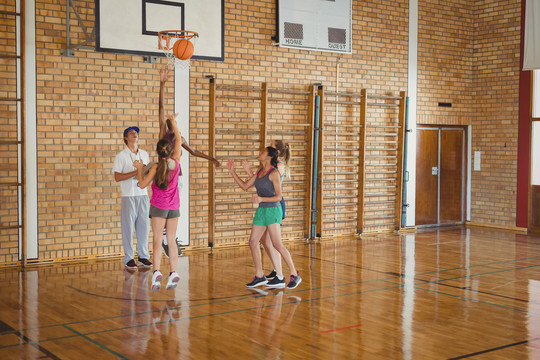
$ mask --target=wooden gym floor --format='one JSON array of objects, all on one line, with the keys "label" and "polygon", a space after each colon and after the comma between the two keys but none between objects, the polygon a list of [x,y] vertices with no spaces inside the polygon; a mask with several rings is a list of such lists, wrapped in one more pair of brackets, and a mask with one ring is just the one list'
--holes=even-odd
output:
[{"label": "wooden gym floor", "polygon": [[179,259],[180,285],[176,290],[149,292],[150,272],[126,273],[120,260],[80,264],[56,264],[32,268],[21,272],[14,269],[0,269],[0,359],[349,359],[540,359],[540,237],[476,228],[455,227],[420,231],[415,234],[366,236],[361,239],[346,239],[288,246],[304,281],[297,289],[251,291],[243,286],[254,274],[249,248],[223,249],[208,253],[193,253]]}]

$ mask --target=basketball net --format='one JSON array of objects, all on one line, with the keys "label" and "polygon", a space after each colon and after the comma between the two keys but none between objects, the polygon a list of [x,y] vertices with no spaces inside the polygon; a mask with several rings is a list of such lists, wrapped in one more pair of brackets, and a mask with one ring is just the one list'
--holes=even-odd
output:
[{"label": "basketball net", "polygon": [[198,38],[198,33],[193,31],[179,30],[166,30],[158,32],[158,47],[164,54],[168,60],[168,66],[174,66],[175,68],[188,69],[190,68],[190,59],[182,60],[176,57],[173,52],[174,43],[181,39],[185,39],[191,42],[195,48],[196,43]]}]

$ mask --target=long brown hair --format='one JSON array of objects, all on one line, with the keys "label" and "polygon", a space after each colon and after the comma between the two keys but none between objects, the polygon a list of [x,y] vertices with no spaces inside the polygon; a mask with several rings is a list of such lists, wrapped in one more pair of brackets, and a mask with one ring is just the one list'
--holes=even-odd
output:
[{"label": "long brown hair", "polygon": [[279,153],[277,149],[270,146],[268,146],[267,148],[266,146],[267,154],[271,159],[270,160],[272,166],[276,168],[277,168],[278,160]]},{"label": "long brown hair", "polygon": [[285,175],[287,175],[287,177],[290,177],[290,172],[289,161],[291,157],[291,152],[289,144],[284,142],[281,140],[274,140],[275,147],[278,151],[279,155],[279,158],[282,158],[284,163],[285,169]]},{"label": "long brown hair", "polygon": [[158,155],[159,159],[158,163],[155,177],[154,182],[157,187],[162,190],[167,190],[169,183],[169,169],[168,162],[173,152],[173,147],[170,141],[166,139],[161,139],[157,144],[156,151]]}]

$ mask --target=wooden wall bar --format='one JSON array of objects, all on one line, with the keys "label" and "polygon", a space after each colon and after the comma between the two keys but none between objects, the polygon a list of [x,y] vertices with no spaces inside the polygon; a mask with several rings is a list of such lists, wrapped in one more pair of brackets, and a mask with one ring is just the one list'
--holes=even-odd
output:
[{"label": "wooden wall bar", "polygon": [[398,131],[397,170],[396,174],[397,178],[396,185],[395,217],[396,230],[398,230],[402,227],[401,220],[402,211],[403,185],[404,152],[405,128],[406,97],[405,91],[400,91],[399,108],[399,127]]},{"label": "wooden wall bar", "polygon": [[[320,129],[318,167],[315,237],[323,237],[395,230],[400,227],[405,103],[404,92],[399,95],[368,95],[367,89],[338,93],[325,91],[324,86],[312,85],[307,90],[275,88],[264,82],[261,86],[217,84],[213,79],[210,89],[210,153],[224,160],[231,159],[235,161],[237,173],[243,178],[240,160],[247,159],[254,170],[258,166],[257,152],[278,138],[289,144],[292,154],[291,177],[284,180],[282,189],[287,206],[287,215],[282,228],[283,240],[308,239],[311,229],[311,220],[315,102],[316,94],[320,97],[319,125]],[[226,171],[217,173],[211,166],[209,192],[209,243],[215,246],[234,246],[247,244],[254,210],[245,193],[240,190]]]},{"label": "wooden wall bar", "polygon": [[360,149],[358,170],[358,187],[359,189],[358,194],[357,217],[358,217],[357,228],[357,233],[360,234],[363,232],[364,216],[364,203],[365,181],[365,155],[366,131],[367,133],[366,124],[367,93],[367,89],[362,89],[361,92],[362,96],[360,100],[361,101],[360,108],[360,118],[361,134],[359,147]]},{"label": "wooden wall bar", "polygon": [[[215,169],[213,163],[209,162],[208,164],[209,178],[208,195],[209,203],[208,205],[209,213],[208,243],[209,247],[213,247],[215,230]],[[216,87],[215,78],[210,78],[209,101],[209,153],[211,157],[216,157],[215,144],[215,114],[216,92]]]},{"label": "wooden wall bar", "polygon": [[324,86],[318,86],[318,94],[320,98],[319,111],[319,124],[320,132],[319,130],[318,157],[318,170],[317,175],[318,179],[317,200],[317,213],[316,220],[317,218],[316,229],[316,236],[320,237],[322,233],[322,216],[325,192],[322,190],[324,186],[323,166],[324,162],[324,158],[325,152],[323,151],[324,147],[325,121],[325,111],[324,113],[325,105]]}]

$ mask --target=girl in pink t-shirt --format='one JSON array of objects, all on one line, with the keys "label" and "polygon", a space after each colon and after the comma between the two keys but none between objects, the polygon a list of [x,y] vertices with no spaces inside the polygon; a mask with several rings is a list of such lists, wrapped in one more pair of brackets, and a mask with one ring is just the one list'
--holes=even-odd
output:
[{"label": "girl in pink t-shirt", "polygon": [[[162,139],[157,143],[156,151],[159,159],[157,163],[152,166],[146,176],[143,175],[143,169],[144,165],[139,161],[135,161],[134,166],[138,169],[139,188],[144,188],[151,184],[152,192],[150,211],[151,225],[153,233],[153,254],[154,270],[152,278],[152,291],[158,291],[161,287],[162,275],[160,271],[160,267],[162,251],[161,244],[163,231],[165,228],[167,237],[175,238],[178,223],[180,203],[178,184],[178,179],[180,168],[179,163],[182,150],[180,141],[176,141],[174,145],[167,139]],[[166,289],[172,289],[176,287],[180,278],[176,271],[178,255],[178,248],[174,246],[169,248],[170,272],[167,284]],[[171,126],[176,138],[180,138],[180,133],[174,119],[170,119]]]}]

